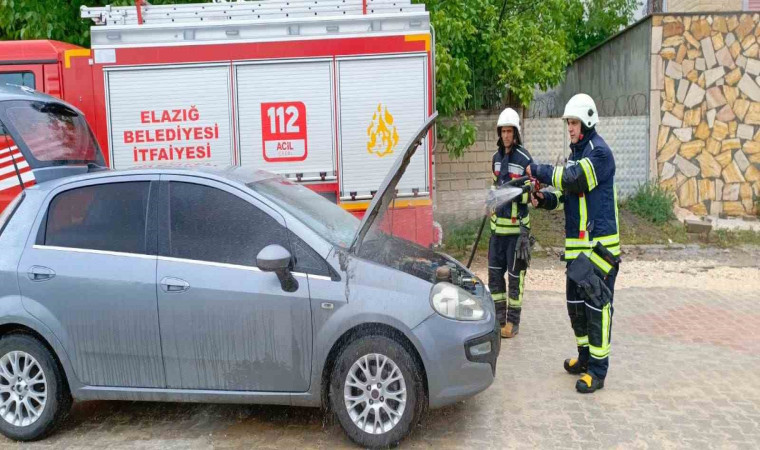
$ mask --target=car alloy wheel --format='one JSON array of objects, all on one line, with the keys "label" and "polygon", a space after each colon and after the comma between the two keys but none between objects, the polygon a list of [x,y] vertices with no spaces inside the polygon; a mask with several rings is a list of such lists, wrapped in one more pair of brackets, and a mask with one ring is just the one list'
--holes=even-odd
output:
[{"label": "car alloy wheel", "polygon": [[401,371],[396,363],[385,355],[373,353],[365,355],[354,362],[347,375],[344,390],[344,396],[345,406],[351,419],[357,427],[369,434],[383,434],[393,429],[399,422],[403,416],[406,407],[407,397],[406,382]]}]

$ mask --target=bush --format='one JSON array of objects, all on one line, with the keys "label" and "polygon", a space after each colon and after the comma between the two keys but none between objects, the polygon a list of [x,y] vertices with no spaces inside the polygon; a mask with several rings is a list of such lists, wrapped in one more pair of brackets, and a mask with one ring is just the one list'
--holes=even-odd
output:
[{"label": "bush", "polygon": [[655,224],[663,224],[676,218],[673,209],[675,198],[671,192],[657,185],[647,184],[639,186],[634,194],[623,203],[623,207],[635,214]]},{"label": "bush", "polygon": [[[483,219],[476,219],[461,222],[447,221],[442,224],[444,238],[443,241],[443,247],[446,252],[457,258],[468,257],[476,237],[478,229]],[[484,228],[478,247],[479,250],[487,250],[490,237],[490,225],[487,221]]]}]

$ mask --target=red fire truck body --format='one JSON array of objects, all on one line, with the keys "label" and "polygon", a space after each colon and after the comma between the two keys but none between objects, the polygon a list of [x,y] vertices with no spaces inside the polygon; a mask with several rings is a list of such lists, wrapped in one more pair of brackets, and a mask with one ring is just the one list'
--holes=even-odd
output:
[{"label": "red fire truck body", "polygon": [[[115,170],[169,164],[235,166],[278,173],[304,184],[360,217],[408,138],[434,110],[434,37],[424,5],[412,5],[409,0],[268,0],[153,6],[82,8],[82,17],[95,21],[91,29],[91,50],[55,41],[20,41],[0,43],[0,83],[22,84],[64,99],[82,111],[96,136],[108,165]],[[432,194],[434,133],[430,134],[399,184],[394,210],[393,233],[427,246],[435,242]]]}]

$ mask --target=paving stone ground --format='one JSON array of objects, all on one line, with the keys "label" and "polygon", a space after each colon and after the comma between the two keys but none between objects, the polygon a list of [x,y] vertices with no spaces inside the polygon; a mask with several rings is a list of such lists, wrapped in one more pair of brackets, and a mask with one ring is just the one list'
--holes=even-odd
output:
[{"label": "paving stone ground", "polygon": [[[431,411],[401,448],[699,448],[760,449],[760,291],[755,287],[760,281],[760,272],[755,265],[744,283],[734,280],[718,289],[706,289],[696,274],[691,282],[680,281],[669,287],[667,280],[641,286],[621,288],[616,292],[611,365],[605,389],[588,397],[573,391],[576,378],[563,372],[562,361],[576,350],[565,309],[562,279],[549,289],[527,290],[521,330],[517,338],[504,342],[494,386],[474,398],[443,409]],[[0,439],[2,448],[127,448],[167,450],[178,448],[354,448],[339,426],[314,409],[258,406],[112,402],[78,403],[61,429],[47,440],[27,446]],[[662,272],[667,279],[668,263],[663,262]]]}]

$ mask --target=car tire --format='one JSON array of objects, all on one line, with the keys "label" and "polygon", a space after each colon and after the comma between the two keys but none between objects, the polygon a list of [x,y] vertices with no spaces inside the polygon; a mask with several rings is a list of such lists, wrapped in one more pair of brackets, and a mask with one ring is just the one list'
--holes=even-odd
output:
[{"label": "car tire", "polygon": [[343,349],[338,358],[331,374],[329,399],[331,407],[349,438],[362,447],[381,448],[395,445],[409,434],[410,430],[418,423],[428,403],[424,389],[422,370],[405,347],[389,337],[373,335],[360,338]]},{"label": "car tire", "polygon": [[22,334],[13,334],[0,339],[0,433],[11,439],[19,441],[29,441],[41,439],[51,432],[67,416],[71,406],[72,400],[64,375],[50,350],[33,336]]}]

